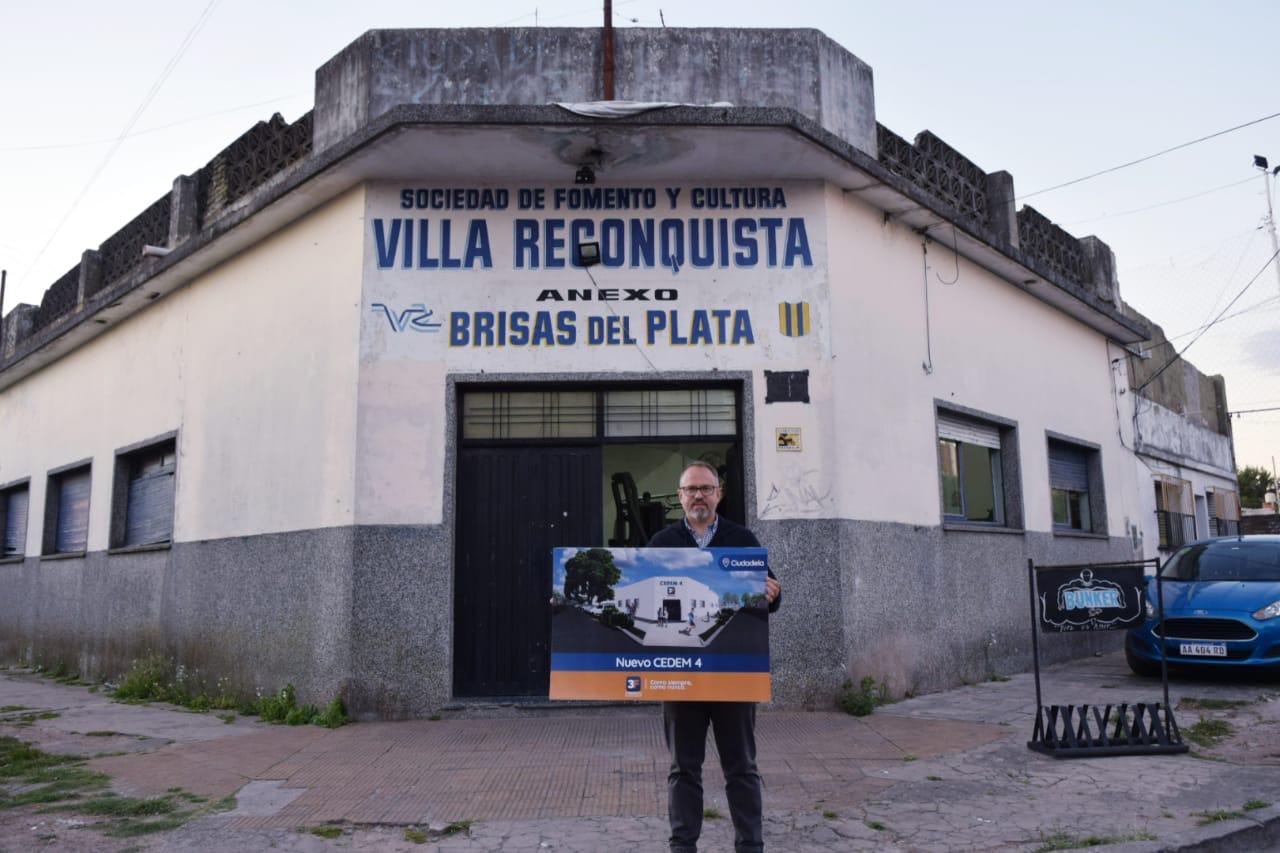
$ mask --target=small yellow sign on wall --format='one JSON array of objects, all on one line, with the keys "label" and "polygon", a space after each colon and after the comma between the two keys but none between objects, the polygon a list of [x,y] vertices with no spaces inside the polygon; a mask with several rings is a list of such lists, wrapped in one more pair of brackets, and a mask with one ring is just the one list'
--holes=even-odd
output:
[{"label": "small yellow sign on wall", "polygon": [[778,451],[785,451],[798,452],[802,450],[801,435],[801,429],[797,427],[786,427],[782,428],[776,428],[776,446]]}]

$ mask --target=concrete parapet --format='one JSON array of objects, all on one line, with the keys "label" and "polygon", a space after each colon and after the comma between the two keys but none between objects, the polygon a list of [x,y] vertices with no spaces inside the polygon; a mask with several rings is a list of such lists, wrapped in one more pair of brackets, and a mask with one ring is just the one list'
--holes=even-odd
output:
[{"label": "concrete parapet", "polygon": [[177,246],[198,232],[199,226],[198,182],[194,176],[182,175],[174,180],[171,198],[170,217],[167,246],[172,247]]},{"label": "concrete parapet", "polygon": [[19,342],[26,338],[32,333],[37,306],[29,304],[19,303],[3,319],[3,336],[0,340],[0,362],[12,357]]},{"label": "concrete parapet", "polygon": [[987,174],[987,196],[988,218],[992,231],[1015,248],[1020,247],[1016,209],[1016,202],[1013,175],[1003,170]]},{"label": "concrete parapet", "polygon": [[[601,30],[594,28],[511,28],[503,29],[370,30],[316,71],[314,150],[328,148],[399,104],[529,105],[601,100]],[[790,107],[875,158],[876,148],[873,81],[870,67],[821,33],[810,29],[661,29],[627,28],[615,31],[615,89],[618,100],[663,101],[699,104],[728,101],[737,106]]]},{"label": "concrete parapet", "polygon": [[1102,300],[1114,306],[1119,306],[1119,291],[1114,252],[1107,244],[1095,236],[1079,237],[1079,245],[1087,260],[1087,265],[1092,274],[1091,281],[1083,282],[1087,286]]}]

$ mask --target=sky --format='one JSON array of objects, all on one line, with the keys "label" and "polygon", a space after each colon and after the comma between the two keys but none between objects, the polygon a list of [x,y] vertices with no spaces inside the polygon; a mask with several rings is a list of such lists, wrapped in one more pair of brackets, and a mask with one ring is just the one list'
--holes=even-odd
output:
[{"label": "sky", "polygon": [[[367,29],[409,27],[598,26],[603,4],[577,0],[453,3],[238,0],[68,0],[62,3],[6,2],[0,11],[0,267],[9,271],[5,312],[18,302],[38,303],[46,287],[171,186],[176,175],[192,173],[256,121],[278,111],[289,121],[311,109],[315,69]],[[781,4],[620,0],[613,5],[617,26],[813,27],[821,30],[873,67],[877,120],[908,139],[927,128],[988,171],[1008,170],[1020,197],[1280,112],[1280,5],[1268,0],[1223,2],[878,2],[794,0]],[[1262,176],[1252,165],[1255,153],[1280,166],[1280,117],[1025,201],[1077,236],[1096,234],[1114,249],[1123,299],[1156,321],[1181,347],[1256,277],[1221,321],[1197,340],[1186,357],[1206,374],[1224,374],[1232,411],[1280,406],[1280,275],[1271,257]],[[1234,418],[1237,463],[1271,467],[1280,450],[1279,409]]]}]

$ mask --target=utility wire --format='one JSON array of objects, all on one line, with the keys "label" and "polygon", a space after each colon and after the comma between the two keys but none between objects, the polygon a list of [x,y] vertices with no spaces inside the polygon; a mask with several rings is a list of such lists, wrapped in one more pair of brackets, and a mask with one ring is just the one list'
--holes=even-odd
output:
[{"label": "utility wire", "polygon": [[1220,322],[1262,309],[1277,307],[1277,303],[1280,303],[1280,296],[1274,296],[1222,317],[1217,320],[1194,328],[1175,336],[1167,337],[1163,343],[1169,343],[1189,336],[1207,328],[1215,322]]},{"label": "utility wire", "polygon": [[1070,222],[1062,224],[1062,227],[1068,227],[1131,215],[1196,199],[1217,192],[1256,181],[1256,177],[1251,176],[1239,181],[1223,185],[1194,194],[1138,208]]},{"label": "utility wire", "polygon": [[1229,411],[1228,416],[1237,416],[1245,414],[1275,411],[1280,411],[1280,406]]},{"label": "utility wire", "polygon": [[1280,116],[1280,111],[1239,125],[1215,132],[1109,168],[1029,193],[1017,197],[1023,200],[1080,183],[1104,175],[1124,169],[1223,135],[1273,119]]},{"label": "utility wire", "polygon": [[15,152],[56,150],[87,147],[114,142],[123,139],[129,139],[158,132],[204,119],[225,115],[299,97],[297,94],[275,98],[190,117],[169,123],[136,131],[123,136],[115,136],[93,140],[64,143],[0,147],[0,152]]},{"label": "utility wire", "polygon": [[26,277],[39,262],[71,216],[110,162],[126,137],[132,132],[134,127],[194,40],[207,23],[220,0],[210,0],[171,58],[126,123],[122,131],[59,222],[32,262],[28,265],[21,279],[25,282]]},{"label": "utility wire", "polygon": [[1183,357],[1186,351],[1223,317],[1226,313],[1248,290],[1261,276],[1264,271],[1280,256],[1280,250],[1271,255],[1258,271],[1223,309],[1215,319],[1198,332],[1194,338],[1181,350],[1172,357],[1154,374],[1134,391],[1139,393],[1151,384],[1166,370],[1174,363]]}]

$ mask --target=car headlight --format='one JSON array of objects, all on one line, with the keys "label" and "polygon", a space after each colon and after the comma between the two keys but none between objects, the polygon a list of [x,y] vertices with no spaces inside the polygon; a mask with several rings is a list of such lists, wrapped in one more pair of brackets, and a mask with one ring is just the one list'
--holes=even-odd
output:
[{"label": "car headlight", "polygon": [[1145,599],[1145,607],[1147,618],[1157,618],[1157,611],[1153,603],[1150,599]]},{"label": "car headlight", "polygon": [[1262,621],[1280,617],[1280,601],[1276,601],[1259,610],[1252,614],[1255,619]]}]

